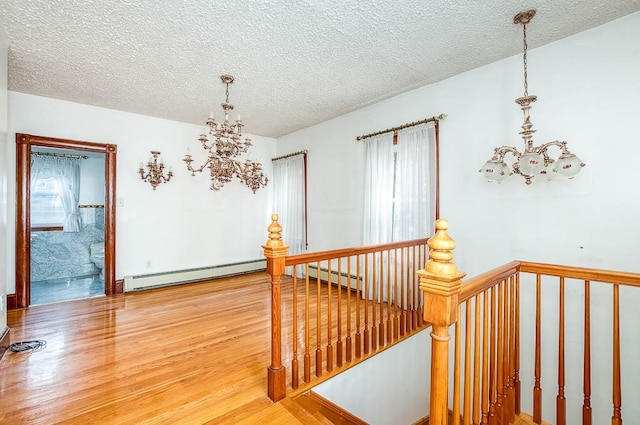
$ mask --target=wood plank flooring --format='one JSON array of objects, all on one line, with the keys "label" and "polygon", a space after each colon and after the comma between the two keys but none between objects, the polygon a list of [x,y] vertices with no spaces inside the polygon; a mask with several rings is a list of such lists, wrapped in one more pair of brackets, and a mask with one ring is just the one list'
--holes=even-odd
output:
[{"label": "wood plank flooring", "polygon": [[275,424],[304,424],[286,408],[286,403],[273,404],[266,396],[266,368],[270,359],[270,305],[269,278],[266,273],[255,273],[218,280],[97,298],[37,306],[7,313],[12,342],[41,339],[48,343],[44,350],[29,354],[7,352],[0,364],[0,423],[5,424]]}]

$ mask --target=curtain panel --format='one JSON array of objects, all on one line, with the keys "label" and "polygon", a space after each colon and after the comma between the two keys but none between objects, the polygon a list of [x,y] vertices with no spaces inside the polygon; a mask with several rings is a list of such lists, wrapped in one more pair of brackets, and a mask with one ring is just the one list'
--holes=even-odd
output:
[{"label": "curtain panel", "polygon": [[[279,215],[279,222],[282,226],[283,241],[289,246],[289,255],[300,254],[306,250],[305,195],[305,162],[304,153],[280,159],[273,161],[274,212]],[[292,275],[292,267],[287,267],[285,274]],[[298,274],[302,273],[301,269]]]},{"label": "curtain panel", "polygon": [[79,232],[81,228],[81,222],[78,208],[80,187],[80,171],[79,160],[75,158],[35,155],[31,155],[31,185],[32,193],[39,180],[53,179],[64,210],[63,232]]}]

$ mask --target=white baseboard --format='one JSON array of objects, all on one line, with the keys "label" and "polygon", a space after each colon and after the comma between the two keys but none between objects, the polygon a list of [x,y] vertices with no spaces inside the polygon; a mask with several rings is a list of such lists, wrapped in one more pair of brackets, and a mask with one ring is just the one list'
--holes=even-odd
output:
[{"label": "white baseboard", "polygon": [[164,286],[207,280],[213,278],[230,276],[264,270],[266,269],[266,259],[255,260],[237,263],[168,272],[124,277],[124,288],[125,292]]}]

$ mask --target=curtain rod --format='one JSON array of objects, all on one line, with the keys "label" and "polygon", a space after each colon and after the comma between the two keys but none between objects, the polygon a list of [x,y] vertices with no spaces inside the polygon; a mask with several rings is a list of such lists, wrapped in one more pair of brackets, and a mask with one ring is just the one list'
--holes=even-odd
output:
[{"label": "curtain rod", "polygon": [[64,158],[84,159],[88,159],[88,156],[84,155],[61,154],[59,153],[39,152],[35,151],[31,154],[42,156],[65,157]]},{"label": "curtain rod", "polygon": [[272,159],[272,161],[274,161],[284,159],[298,155],[302,154],[306,154],[305,155],[309,152],[306,150],[302,150],[304,151],[301,151],[278,157]]},{"label": "curtain rod", "polygon": [[408,128],[414,126],[431,122],[437,122],[445,118],[446,114],[445,113],[435,116],[421,120],[390,128],[370,134],[359,136],[355,139],[358,141],[371,137],[391,132],[395,132],[405,128]]}]

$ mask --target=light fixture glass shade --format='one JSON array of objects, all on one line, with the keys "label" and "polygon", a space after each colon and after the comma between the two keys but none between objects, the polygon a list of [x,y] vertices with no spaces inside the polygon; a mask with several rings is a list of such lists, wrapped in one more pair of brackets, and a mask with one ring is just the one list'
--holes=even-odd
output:
[{"label": "light fixture glass shade", "polygon": [[533,152],[527,152],[522,154],[518,162],[520,172],[526,176],[534,176],[538,174],[543,170],[544,166],[544,160],[543,156],[537,153]]},{"label": "light fixture glass shade", "polygon": [[488,181],[493,181],[500,182],[505,180],[510,174],[508,166],[503,162],[499,160],[493,160],[493,159],[486,162],[480,170]]},{"label": "light fixture glass shade", "polygon": [[569,153],[563,153],[558,159],[555,166],[557,173],[563,176],[568,177],[572,177],[579,173],[581,169],[584,165],[579,157],[573,154]]},{"label": "light fixture glass shade", "polygon": [[540,174],[544,176],[548,182],[554,179],[558,174],[555,169],[555,162],[553,159],[549,159],[548,164],[548,165],[544,167]]}]

